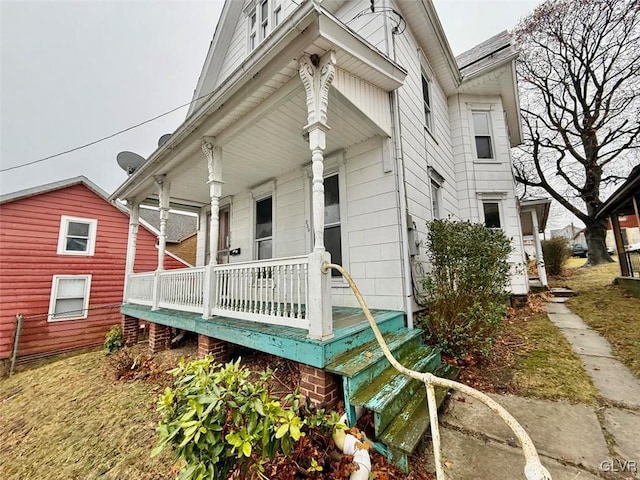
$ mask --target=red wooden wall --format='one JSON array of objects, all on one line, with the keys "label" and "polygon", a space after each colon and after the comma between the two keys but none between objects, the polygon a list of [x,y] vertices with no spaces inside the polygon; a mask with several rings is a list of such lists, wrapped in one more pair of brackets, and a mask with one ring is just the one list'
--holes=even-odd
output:
[{"label": "red wooden wall", "polygon": [[[24,321],[18,352],[19,356],[48,353],[101,344],[110,326],[120,322],[119,305],[122,301],[129,220],[127,216],[82,183],[18,200],[0,205],[0,360],[11,356],[16,314],[23,313]],[[88,318],[80,320],[47,321],[53,274],[91,274]],[[94,256],[57,255],[57,248],[61,214],[98,220]],[[157,265],[156,236],[141,226],[138,232],[135,271],[154,271]],[[168,256],[165,260],[165,268],[185,268],[183,264]],[[114,305],[108,308],[101,308],[106,305]]]}]

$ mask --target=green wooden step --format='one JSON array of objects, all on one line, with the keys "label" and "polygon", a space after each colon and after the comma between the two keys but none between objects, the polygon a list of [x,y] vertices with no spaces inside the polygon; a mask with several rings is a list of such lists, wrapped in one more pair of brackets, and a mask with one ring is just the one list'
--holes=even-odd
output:
[{"label": "green wooden step", "polygon": [[[370,384],[390,366],[390,365],[375,339],[363,345],[338,356],[333,362],[326,366],[324,370],[343,376],[345,400],[350,399],[352,395],[365,386]],[[404,328],[398,331],[383,334],[388,347],[396,358],[402,357],[406,352],[417,349],[420,345],[422,331]]]},{"label": "green wooden step", "polygon": [[[383,372],[370,384],[361,387],[351,398],[351,403],[358,406],[362,406],[374,412],[374,423],[376,437],[380,435],[391,422],[403,409],[408,401],[424,389],[422,383],[398,372],[391,366]],[[421,372],[434,371],[441,361],[439,350],[426,346],[420,346],[402,355],[398,360],[401,364],[412,370]]]},{"label": "green wooden step", "polygon": [[[393,462],[402,464],[398,461],[403,455],[408,456],[413,452],[429,427],[430,422],[426,394],[426,388],[422,385],[422,391],[414,396],[406,405],[404,410],[393,420],[378,439],[388,447],[392,454]],[[437,376],[445,378],[456,378],[459,368],[446,364],[441,364],[433,373]],[[435,389],[437,403],[439,407],[446,396],[447,389],[438,387]]]}]

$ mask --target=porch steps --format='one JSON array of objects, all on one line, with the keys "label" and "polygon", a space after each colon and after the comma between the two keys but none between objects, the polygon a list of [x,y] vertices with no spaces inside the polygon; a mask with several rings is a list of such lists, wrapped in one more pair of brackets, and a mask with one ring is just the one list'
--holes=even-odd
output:
[{"label": "porch steps", "polygon": [[[377,342],[374,340],[364,345],[339,355],[325,369],[330,372],[341,375],[343,379],[343,389],[348,420],[352,426],[356,421],[356,406],[372,411],[373,416],[375,440],[374,447],[404,471],[408,473],[408,459],[429,427],[429,419],[425,388],[422,383],[398,373],[390,364],[384,355]],[[454,378],[457,374],[457,368],[442,363],[439,349],[421,344],[421,330],[403,328],[391,333],[382,333],[390,350],[402,365],[419,372],[431,372],[441,377]],[[439,406],[443,400],[447,391],[442,389],[435,389]]]}]

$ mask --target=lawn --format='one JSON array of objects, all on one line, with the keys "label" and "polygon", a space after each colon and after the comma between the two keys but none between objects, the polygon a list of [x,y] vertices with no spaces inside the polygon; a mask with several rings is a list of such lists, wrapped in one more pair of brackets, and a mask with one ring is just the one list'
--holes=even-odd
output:
[{"label": "lawn", "polygon": [[141,382],[118,382],[105,377],[103,371],[104,354],[100,352],[90,352],[57,361],[20,372],[0,382],[0,447],[3,459],[0,463],[0,478],[7,479],[45,478],[52,479],[169,479],[171,462],[166,455],[151,459],[148,454],[156,439],[154,409],[154,384]]},{"label": "lawn", "polygon": [[629,294],[622,288],[612,284],[613,279],[619,275],[618,262],[614,263],[592,267],[578,268],[584,264],[584,259],[575,259],[571,258],[567,266],[567,276],[552,279],[552,286],[567,286],[577,293],[576,297],[569,299],[567,304],[571,310],[583,318],[586,323],[605,337],[612,345],[615,356],[628,366],[635,375],[640,377],[640,299]]}]

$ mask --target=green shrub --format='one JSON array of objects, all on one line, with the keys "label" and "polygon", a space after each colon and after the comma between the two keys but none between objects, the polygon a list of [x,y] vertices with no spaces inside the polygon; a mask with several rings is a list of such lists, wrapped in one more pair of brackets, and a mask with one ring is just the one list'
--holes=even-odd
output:
[{"label": "green shrub", "polygon": [[121,325],[117,324],[112,326],[105,336],[104,350],[107,355],[111,354],[117,351],[123,347],[124,343],[123,344],[122,330]]},{"label": "green shrub", "polygon": [[441,347],[444,352],[456,358],[472,355],[487,355],[506,312],[507,289],[509,280],[509,266],[507,259],[512,249],[511,242],[500,229],[489,229],[482,225],[468,222],[445,220],[436,220],[428,223],[427,247],[432,272],[425,277],[424,284],[427,294],[427,313],[419,319],[419,325],[424,328],[427,341]]},{"label": "green shrub", "polygon": [[183,360],[178,367],[170,372],[175,376],[174,389],[167,388],[157,402],[161,418],[158,428],[159,442],[152,452],[152,456],[157,455],[167,444],[171,445],[175,456],[184,460],[186,465],[179,477],[180,480],[201,479],[225,479],[234,470],[259,472],[266,459],[272,459],[279,452],[290,455],[296,442],[304,435],[302,431],[303,422],[297,413],[300,397],[297,393],[289,395],[283,400],[284,405],[269,393],[268,384],[272,372],[267,371],[255,382],[249,381],[250,371],[237,362],[219,365],[210,356],[186,364]]},{"label": "green shrub", "polygon": [[563,237],[555,237],[548,240],[541,241],[546,272],[550,275],[556,276],[561,274],[563,266],[572,253],[567,239]]}]

